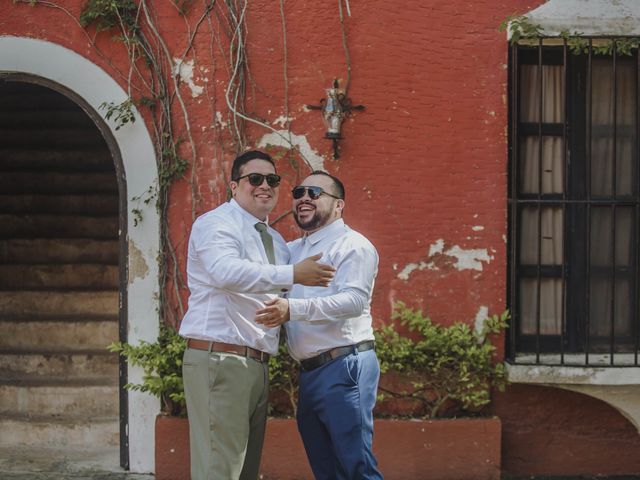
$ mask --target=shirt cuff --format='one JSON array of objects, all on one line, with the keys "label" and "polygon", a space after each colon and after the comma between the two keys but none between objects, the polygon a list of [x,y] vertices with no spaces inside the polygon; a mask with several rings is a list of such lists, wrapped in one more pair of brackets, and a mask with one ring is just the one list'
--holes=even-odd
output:
[{"label": "shirt cuff", "polygon": [[294,273],[294,269],[293,265],[276,265],[276,273],[275,280],[274,284],[281,286],[280,291],[281,293],[285,293],[289,292],[293,284]]},{"label": "shirt cuff", "polygon": [[305,320],[307,316],[306,311],[306,307],[307,301],[304,299],[300,299],[297,298],[293,299],[288,299],[289,305],[290,321],[296,321]]}]

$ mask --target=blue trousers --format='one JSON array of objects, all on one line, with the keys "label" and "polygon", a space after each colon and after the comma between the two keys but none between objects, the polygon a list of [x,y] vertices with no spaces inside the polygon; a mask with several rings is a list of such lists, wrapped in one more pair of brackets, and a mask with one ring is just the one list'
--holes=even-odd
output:
[{"label": "blue trousers", "polygon": [[373,412],[380,373],[378,361],[374,349],[363,352],[357,352],[338,358],[312,371],[301,371],[297,417],[298,426],[312,470],[316,480],[342,480],[383,479],[372,451],[373,429]]}]

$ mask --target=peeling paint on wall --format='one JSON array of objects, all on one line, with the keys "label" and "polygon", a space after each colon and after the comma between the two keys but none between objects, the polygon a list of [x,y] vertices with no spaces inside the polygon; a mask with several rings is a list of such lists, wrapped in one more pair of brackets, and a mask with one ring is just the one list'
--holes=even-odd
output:
[{"label": "peeling paint on wall", "polygon": [[490,263],[490,262],[494,257],[488,254],[487,249],[469,249],[467,250],[463,249],[457,245],[445,252],[445,255],[456,257],[457,261],[454,267],[460,271],[470,269],[481,271],[483,270],[482,262]]},{"label": "peeling paint on wall", "polygon": [[443,252],[444,248],[444,241],[443,239],[439,239],[433,244],[429,247],[429,252],[427,256],[432,257],[437,254],[441,254]]},{"label": "peeling paint on wall", "polygon": [[287,123],[292,121],[295,119],[292,117],[287,117],[283,115],[281,115],[281,116],[275,119],[272,123],[274,125],[279,126],[283,129],[285,127]]},{"label": "peeling paint on wall", "polygon": [[443,239],[439,239],[429,247],[428,256],[428,261],[422,261],[418,263],[408,263],[396,277],[402,280],[408,280],[411,273],[416,270],[420,271],[425,269],[434,270],[440,270],[443,264],[449,265],[459,271],[470,270],[483,271],[483,262],[488,264],[495,258],[488,253],[488,249],[464,249],[457,245],[445,250],[445,243]]},{"label": "peeling paint on wall", "polygon": [[[257,146],[259,148],[263,148],[269,145],[274,146],[279,146],[287,148],[296,147],[308,162],[313,170],[326,170],[324,166],[324,158],[311,148],[306,136],[294,134],[286,130],[279,130],[279,131],[266,134],[258,141]],[[289,138],[291,142],[291,146],[289,143]]]},{"label": "peeling paint on wall", "polygon": [[194,61],[192,60],[184,62],[178,58],[174,58],[175,63],[173,69],[173,73],[179,77],[182,82],[186,83],[189,87],[194,98],[202,94],[204,90],[203,86],[196,85],[193,79],[194,71]]},{"label": "peeling paint on wall", "polygon": [[409,279],[409,276],[415,269],[422,270],[428,266],[425,262],[420,262],[419,264],[413,263],[407,264],[397,276],[400,279],[405,281]]},{"label": "peeling paint on wall", "polygon": [[485,322],[488,318],[488,311],[489,311],[487,306],[480,306],[480,307],[476,315],[474,325],[475,331],[479,333],[483,330]]},{"label": "peeling paint on wall", "polygon": [[215,114],[215,121],[220,127],[225,128],[226,128],[227,124],[228,123],[224,121],[222,115],[220,111],[216,111]]},{"label": "peeling paint on wall", "polygon": [[128,244],[128,254],[129,274],[128,283],[131,284],[137,279],[143,279],[148,275],[149,269],[142,252],[130,238]]}]

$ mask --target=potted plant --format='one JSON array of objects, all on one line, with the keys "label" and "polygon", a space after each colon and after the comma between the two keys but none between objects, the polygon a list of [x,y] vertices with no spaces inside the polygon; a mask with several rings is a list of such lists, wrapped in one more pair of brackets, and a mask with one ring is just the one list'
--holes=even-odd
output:
[{"label": "potted plant", "polygon": [[404,303],[398,302],[391,317],[405,329],[404,333],[399,332],[394,324],[384,326],[375,332],[377,353],[383,378],[390,381],[382,382],[380,399],[384,402],[390,398],[395,399],[409,400],[413,407],[412,415],[428,419],[459,416],[473,416],[490,402],[490,392],[493,387],[503,391],[507,381],[506,370],[503,362],[496,362],[495,355],[496,348],[492,343],[492,336],[501,333],[507,326],[508,312],[487,318],[479,330],[473,330],[467,323],[457,322],[449,326],[435,324],[419,310],[411,310]]},{"label": "potted plant", "polygon": [[[448,326],[437,325],[421,312],[412,310],[402,303],[397,303],[392,318],[397,323],[384,326],[375,332],[377,352],[382,372],[375,430],[374,449],[386,479],[424,478],[496,480],[500,478],[500,456],[501,428],[499,419],[483,416],[483,407],[489,403],[491,388],[503,389],[506,383],[505,366],[496,360],[496,349],[491,340],[506,327],[508,313],[488,318],[478,332],[461,322]],[[143,384],[128,384],[126,388],[149,392],[162,398],[162,413],[156,421],[156,480],[189,480],[189,445],[181,367],[186,342],[173,330],[163,325],[157,342],[134,346],[118,343],[110,347],[144,370]],[[294,420],[297,399],[298,365],[287,353],[285,345],[281,343],[278,355],[270,358],[270,413],[279,417],[268,421],[261,470],[262,479],[313,479]]]},{"label": "potted plant", "polygon": [[[496,361],[496,349],[491,339],[507,327],[508,312],[488,318],[479,330],[474,330],[467,323],[457,322],[449,326],[435,324],[419,310],[412,310],[402,303],[397,303],[392,318],[398,321],[399,326],[391,324],[376,331],[376,347],[382,373],[377,415],[397,418],[376,420],[376,448],[381,465],[394,462],[394,478],[414,478],[428,473],[429,478],[450,479],[500,479],[500,460],[501,428],[499,419],[482,416],[483,409],[490,401],[490,393],[493,388],[503,390],[507,382],[504,363]],[[411,416],[411,423],[396,419]],[[398,468],[404,469],[403,473],[398,472]]]},{"label": "potted plant", "polygon": [[[488,318],[479,330],[474,330],[467,324],[459,322],[449,326],[437,325],[421,312],[412,310],[400,302],[394,307],[392,324],[376,330],[376,348],[382,372],[379,388],[379,401],[376,410],[374,450],[387,480],[417,478],[496,480],[500,478],[501,445],[501,424],[499,419],[485,416],[483,408],[490,402],[491,388],[503,389],[506,384],[505,364],[496,360],[496,349],[491,340],[507,327],[508,312]],[[263,479],[313,479],[294,422],[283,418],[270,420],[264,449],[263,462]],[[271,360],[272,404],[278,413],[295,413],[298,368],[281,344],[280,354]]]},{"label": "potted plant", "polygon": [[[109,350],[120,354],[130,363],[143,369],[143,381],[139,384],[130,383],[125,385],[126,389],[147,392],[161,399],[161,412],[156,419],[155,440],[155,480],[190,480],[189,432],[182,374],[182,360],[187,341],[171,328],[162,324],[157,341],[152,343],[143,341],[136,346],[120,342],[109,345]],[[263,460],[263,479],[278,477],[283,470],[287,472],[300,470],[311,475],[294,420],[297,397],[298,365],[286,352],[286,347],[282,341],[279,350],[279,355],[270,357],[270,381],[272,392],[270,399],[270,412],[281,418],[269,420]],[[288,446],[282,450],[283,443]]]}]

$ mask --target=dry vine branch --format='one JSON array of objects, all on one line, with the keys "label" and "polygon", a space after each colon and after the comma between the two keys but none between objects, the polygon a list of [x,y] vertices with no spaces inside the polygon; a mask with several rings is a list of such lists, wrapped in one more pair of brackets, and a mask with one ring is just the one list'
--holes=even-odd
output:
[{"label": "dry vine branch", "polygon": [[[345,27],[343,11],[342,6],[342,0],[338,0],[340,21],[341,25],[342,38],[343,48],[345,52],[345,60],[347,68],[347,77],[344,88],[344,93],[345,97],[348,97],[348,91],[350,83],[351,77],[351,66],[350,55],[347,43],[346,31]],[[345,0],[347,7],[348,15],[351,16],[348,0]]]}]

